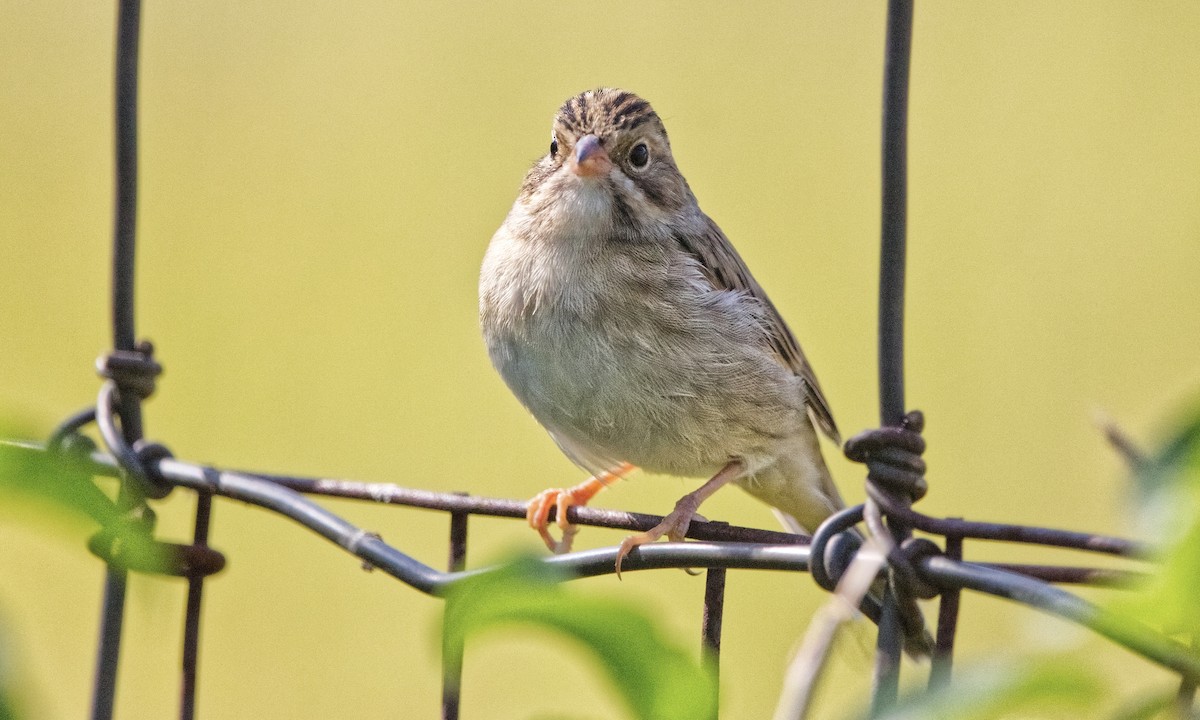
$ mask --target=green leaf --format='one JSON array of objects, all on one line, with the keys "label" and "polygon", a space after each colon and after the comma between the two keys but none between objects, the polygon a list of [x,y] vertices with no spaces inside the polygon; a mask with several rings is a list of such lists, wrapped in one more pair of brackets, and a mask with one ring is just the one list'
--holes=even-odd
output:
[{"label": "green leaf", "polygon": [[1105,684],[1092,672],[1080,667],[1078,662],[1065,659],[1027,661],[1021,664],[1001,664],[977,667],[959,672],[951,684],[933,693],[920,695],[897,705],[894,709],[882,716],[879,720],[990,720],[1001,718],[1062,717],[1064,709],[1071,709],[1073,717],[1087,717],[1088,712],[1105,693]]},{"label": "green leaf", "polygon": [[566,578],[542,562],[526,558],[497,570],[464,580],[448,591],[443,634],[443,657],[447,663],[460,663],[464,639],[482,631],[528,623],[556,630],[580,643],[596,656],[635,717],[641,720],[704,720],[716,715],[716,678],[712,668],[693,661],[687,651],[668,640],[642,611],[627,603],[570,592],[559,584]]},{"label": "green leaf", "polygon": [[0,720],[18,720],[29,715],[24,709],[24,705],[20,702],[22,694],[18,685],[17,665],[21,659],[15,649],[10,633],[10,627],[5,617],[0,614]]},{"label": "green leaf", "polygon": [[1200,614],[1195,612],[1195,598],[1200,591],[1200,410],[1176,431],[1135,475],[1139,504],[1137,519],[1141,535],[1157,545],[1160,565],[1150,578],[1133,593],[1114,599],[1110,606],[1118,614],[1163,628],[1167,632],[1200,635]]},{"label": "green leaf", "polygon": [[1147,539],[1167,545],[1179,542],[1189,525],[1178,525],[1177,520],[1194,520],[1200,511],[1200,407],[1189,419],[1181,423],[1159,450],[1133,473],[1138,502],[1137,519],[1141,535]]},{"label": "green leaf", "polygon": [[39,447],[20,443],[0,441],[0,492],[41,501],[48,512],[66,511],[72,515],[85,515],[106,526],[117,518],[113,504],[91,481],[91,475],[81,458],[71,454],[51,453]]},{"label": "green leaf", "polygon": [[12,704],[7,699],[5,693],[0,692],[0,720],[18,720],[19,716]]},{"label": "green leaf", "polygon": [[63,517],[70,519],[89,518],[103,527],[103,533],[93,538],[93,544],[115,554],[115,561],[127,567],[153,573],[169,567],[165,548],[154,541],[149,532],[150,516],[132,516],[119,512],[116,506],[93,482],[90,468],[83,458],[69,453],[54,453],[33,445],[0,441],[0,500],[21,498],[34,501],[28,505],[35,510],[27,515],[28,519],[54,527],[50,521]]},{"label": "green leaf", "polygon": [[1158,718],[1170,718],[1177,720],[1178,714],[1175,709],[1176,703],[1176,691],[1171,691],[1140,698],[1122,707],[1113,715],[1111,720],[1154,720]]}]

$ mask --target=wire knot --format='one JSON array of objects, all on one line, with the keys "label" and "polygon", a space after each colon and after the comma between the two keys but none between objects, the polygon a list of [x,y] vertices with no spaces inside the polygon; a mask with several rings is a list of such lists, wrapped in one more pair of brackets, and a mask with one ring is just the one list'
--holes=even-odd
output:
[{"label": "wire knot", "polygon": [[940,589],[921,578],[914,569],[919,561],[929,557],[942,555],[943,551],[937,544],[927,538],[908,538],[894,552],[902,556],[903,560],[898,562],[889,557],[889,563],[896,566],[905,568],[908,572],[904,573],[897,573],[894,580],[900,587],[900,592],[927,600],[936,597],[940,594]]},{"label": "wire knot", "polygon": [[155,494],[149,496],[157,498],[165,497],[174,486],[163,476],[159,468],[159,461],[175,458],[173,454],[164,444],[147,441],[143,439],[133,444],[133,451],[141,471],[148,483],[154,490]]},{"label": "wire knot", "polygon": [[138,438],[128,438],[118,422],[125,423],[119,408],[121,398],[135,398],[139,401],[153,393],[155,379],[163,368],[152,359],[153,345],[143,340],[134,351],[114,351],[98,359],[97,366],[99,374],[107,379],[100,390],[95,411],[90,416],[82,414],[69,420],[56,432],[55,437],[80,426],[85,419],[95,419],[104,443],[117,461],[124,477],[132,481],[141,496],[156,499],[165,498],[174,487],[158,471],[158,462],[173,456],[165,446]]},{"label": "wire knot", "polygon": [[907,651],[916,655],[926,655],[933,643],[925,628],[917,598],[929,599],[938,595],[938,589],[921,579],[914,567],[914,560],[923,555],[941,551],[931,542],[910,539],[905,517],[912,514],[911,505],[927,493],[928,485],[924,477],[926,465],[921,456],[927,445],[920,433],[924,428],[924,415],[919,411],[911,411],[902,419],[901,424],[864,431],[846,442],[844,452],[849,459],[865,464],[868,470],[866,488],[869,500],[864,507],[863,517],[873,537],[879,541],[887,556],[890,585],[895,595]]},{"label": "wire knot", "polygon": [[893,496],[902,496],[905,505],[909,505],[925,496],[929,488],[924,477],[926,465],[921,456],[927,444],[920,434],[924,427],[924,415],[919,411],[911,411],[904,418],[900,426],[879,428],[865,431],[849,439],[845,444],[844,453],[849,459],[868,465],[868,490],[872,485]]},{"label": "wire knot", "polygon": [[134,396],[140,399],[146,399],[155,391],[155,379],[162,373],[163,367],[153,359],[153,344],[148,341],[141,341],[134,350],[115,350],[97,359],[96,364],[98,374],[102,377],[113,381],[120,393],[126,397]]}]

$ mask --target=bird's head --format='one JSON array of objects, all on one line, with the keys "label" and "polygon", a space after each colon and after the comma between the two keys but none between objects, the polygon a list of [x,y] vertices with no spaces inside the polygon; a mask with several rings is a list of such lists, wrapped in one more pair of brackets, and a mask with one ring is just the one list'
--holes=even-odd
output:
[{"label": "bird's head", "polygon": [[675,163],[666,131],[660,118],[647,101],[628,91],[608,87],[584,92],[568,99],[559,109],[554,119],[549,150],[529,171],[522,189],[522,198],[535,207],[552,203],[577,205],[580,211],[607,213],[615,229],[634,228],[683,211],[695,203],[687,184]]}]

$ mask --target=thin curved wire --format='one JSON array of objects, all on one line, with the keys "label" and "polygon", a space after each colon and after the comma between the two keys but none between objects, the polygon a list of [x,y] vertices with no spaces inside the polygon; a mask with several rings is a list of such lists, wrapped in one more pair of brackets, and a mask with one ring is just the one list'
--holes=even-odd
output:
[{"label": "thin curved wire", "polygon": [[[919,559],[915,565],[923,580],[947,588],[966,588],[997,595],[1043,609],[1093,629],[1145,657],[1189,677],[1200,676],[1200,660],[1181,645],[1143,628],[1128,628],[1086,601],[1043,582],[1066,572],[1066,580],[1087,581],[1095,575],[1108,579],[1104,584],[1133,579],[1136,575],[1108,569],[1068,568],[1049,566],[998,566],[966,563],[938,556]],[[458,572],[441,572],[392,547],[372,533],[359,528],[293,490],[272,481],[167,458],[156,460],[155,472],[173,484],[207,494],[219,495],[268,509],[293,520],[382,571],[429,595],[441,596],[461,579],[492,571],[492,567]],[[693,567],[712,567],[791,571],[811,570],[812,549],[807,545],[713,542],[645,544],[625,560],[629,570]],[[614,573],[617,548],[610,547],[545,558],[544,562],[564,570],[570,577],[589,577]],[[99,475],[117,476],[119,463],[111,455],[93,452],[91,470]],[[6,448],[33,453],[51,452],[37,444],[4,442]]]},{"label": "thin curved wire", "polygon": [[[440,596],[454,582],[482,571],[451,573],[439,571],[390,546],[375,534],[359,528],[303,497],[295,491],[271,482],[237,473],[219,471],[166,458],[158,464],[163,477],[178,485],[235,499],[266,508],[293,519],[375,567],[422,592]],[[752,543],[688,543],[647,545],[627,557],[629,569],[699,566],[793,570],[806,570],[808,566],[808,547],[804,545],[764,545]],[[578,577],[614,573],[617,548],[607,548],[547,558],[547,563],[565,568]]]},{"label": "thin curved wire", "polygon": [[1041,609],[1087,627],[1142,656],[1177,672],[1186,678],[1200,678],[1200,656],[1184,645],[1157,633],[1144,626],[1133,625],[1128,618],[1119,617],[1061,589],[1027,577],[942,556],[932,556],[917,561],[917,566],[929,580],[945,586],[973,590],[1009,599]]},{"label": "thin curved wire", "polygon": [[53,430],[47,440],[47,447],[54,449],[60,448],[68,437],[77,433],[96,419],[96,409],[91,406],[75,413],[64,420]]},{"label": "thin curved wire", "polygon": [[[353,499],[448,512],[454,514],[525,518],[525,503],[516,500],[414,489],[388,483],[373,483],[264,474],[242,471],[226,471],[225,475],[235,475],[284,487],[300,493]],[[992,567],[1048,582],[1122,588],[1146,577],[1144,572],[1119,568],[1005,563],[981,563],[986,567]],[[810,539],[802,535],[728,525],[724,523],[696,521],[689,530],[689,539],[726,543],[750,543],[760,545],[791,545],[810,548]],[[662,516],[585,507],[571,507],[571,520],[577,524],[631,531],[652,527],[662,521]],[[840,521],[823,524],[811,542],[811,554],[825,556],[832,531],[843,530],[858,521],[863,506],[858,505],[839,512]],[[221,471],[172,459],[153,460],[148,469],[160,474],[174,462],[190,469],[185,475],[175,471],[166,479],[176,484],[196,488],[202,485],[188,478],[202,471],[217,473]],[[119,463],[112,455],[97,451],[88,456],[87,470],[97,476],[120,477]],[[50,452],[50,447],[35,443],[0,441],[0,447],[32,453]],[[826,560],[809,568],[815,578],[830,578]],[[636,562],[636,550],[629,560]],[[756,569],[796,569],[762,567]]]},{"label": "thin curved wire", "polygon": [[[247,471],[234,471],[247,476],[267,480],[304,493],[431,509],[454,513],[458,512],[499,517],[526,518],[526,502],[461,494],[451,494],[404,487],[395,484],[303,477]],[[804,535],[695,520],[689,528],[687,538],[723,542],[753,542],[769,544],[809,544],[810,538]],[[661,516],[572,505],[568,511],[568,519],[576,524],[636,531],[650,530],[663,520]],[[556,520],[556,509],[551,508],[550,521]]]},{"label": "thin curved wire", "polygon": [[115,421],[116,417],[117,392],[115,383],[111,380],[103,383],[98,395],[95,416],[96,423],[106,447],[115,458],[123,471],[130,476],[140,487],[147,483],[141,461],[127,442],[123,430],[123,426],[118,426]]},{"label": "thin curved wire", "polygon": [[[269,509],[295,520],[372,565],[423,592],[439,597],[461,579],[492,571],[488,568],[458,572],[441,572],[388,545],[376,535],[359,528],[289,489],[259,478],[207,468],[172,459],[163,459],[157,464],[163,477],[178,485],[239,500]],[[1004,597],[1037,607],[1090,628],[1153,661],[1190,677],[1200,677],[1200,660],[1185,647],[1145,628],[1131,627],[1075,595],[1030,577],[990,567],[934,556],[921,559],[915,565],[924,580],[945,587],[967,588]],[[640,547],[625,560],[630,570],[675,567],[714,567],[803,571],[810,568],[810,547],[803,545],[764,545],[753,543],[720,543],[690,542],[653,544]],[[613,574],[618,548],[610,547],[549,557],[542,560],[577,577]]]},{"label": "thin curved wire", "polygon": [[882,492],[874,498],[889,518],[897,517],[912,528],[928,533],[943,536],[1035,544],[1073,549],[1132,558],[1149,558],[1153,556],[1152,548],[1143,543],[1114,536],[1015,524],[972,521],[956,518],[938,518],[923,514],[899,504],[890,503]]}]

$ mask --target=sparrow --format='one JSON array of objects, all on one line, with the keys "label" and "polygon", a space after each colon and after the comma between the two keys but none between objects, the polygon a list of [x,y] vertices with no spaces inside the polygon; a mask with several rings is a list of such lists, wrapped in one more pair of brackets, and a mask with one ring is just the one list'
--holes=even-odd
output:
[{"label": "sparrow", "polygon": [[[529,501],[527,519],[553,552],[568,551],[577,528],[567,521],[567,507],[588,502],[598,491],[637,468],[653,473],[707,479],[698,489],[682,497],[657,527],[625,539],[618,554],[617,569],[633,547],[662,538],[681,542],[701,503],[724,485],[734,484],[773,507],[791,532],[811,531],[844,504],[820,453],[818,430],[840,445],[838,429],[813,370],[783,318],[718,225],[703,212],[675,160],[663,122],[645,99],[621,89],[599,88],[570,97],[556,112],[548,152],[532,166],[508,215],[491,240],[482,265],[479,290],[481,328],[490,359],[515,396],[548,431],[563,453],[593,476],[575,488],[546,490]],[[562,539],[556,540],[548,529],[550,508],[556,508]]]}]

